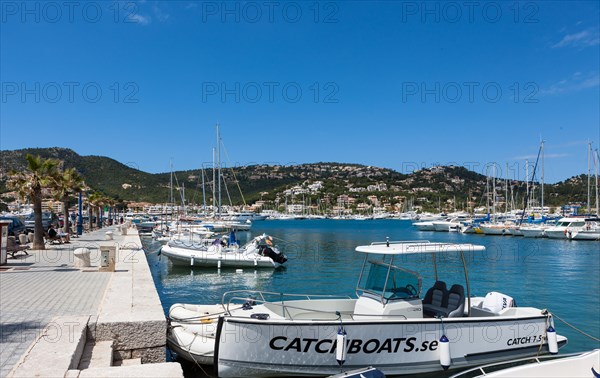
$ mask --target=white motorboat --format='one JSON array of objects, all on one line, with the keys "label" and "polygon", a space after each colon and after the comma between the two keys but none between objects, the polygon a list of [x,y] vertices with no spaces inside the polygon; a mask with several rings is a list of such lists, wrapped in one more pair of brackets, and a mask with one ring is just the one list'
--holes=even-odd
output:
[{"label": "white motorboat", "polygon": [[257,221],[262,221],[267,219],[268,216],[249,211],[243,211],[238,213],[232,212],[225,214],[224,218],[231,221],[241,222],[252,221],[250,222]]},{"label": "white motorboat", "polygon": [[596,218],[585,219],[585,225],[577,228],[573,227],[569,227],[566,231],[567,238],[573,240],[600,240],[600,219]]},{"label": "white motorboat", "polygon": [[443,220],[433,221],[432,223],[435,231],[440,232],[456,232],[460,231],[461,223],[465,218],[458,217],[448,220]]},{"label": "white motorboat", "polygon": [[[488,377],[491,378],[511,378],[515,377],[526,378],[542,377],[547,378],[555,378],[600,377],[600,348],[589,352],[577,353],[561,356],[543,356],[518,360],[507,361],[502,363],[492,364],[471,369],[452,376],[451,378],[461,378],[465,377],[478,378]],[[502,366],[511,365],[510,367],[502,368]]]},{"label": "white motorboat", "polygon": [[[220,304],[206,306],[178,304],[172,306],[169,313],[168,345],[184,359],[216,365],[216,375],[223,377],[258,376],[317,376],[337,374],[341,367],[355,369],[370,365],[376,366],[386,375],[438,372],[448,368],[461,368],[550,352],[555,353],[567,342],[566,338],[556,335],[551,314],[544,310],[530,307],[516,307],[511,297],[498,293],[489,293],[484,297],[472,297],[467,273],[465,255],[476,257],[486,247],[468,244],[419,242],[386,242],[357,247],[356,251],[366,254],[356,289],[357,298],[273,293],[258,291],[237,291],[225,293]],[[439,270],[445,263],[462,265],[466,287],[457,283],[448,288],[439,276],[453,275],[456,269]],[[411,258],[427,266],[433,273],[429,279],[435,284],[423,295],[423,276],[405,262]]]},{"label": "white motorboat", "polygon": [[588,228],[582,230],[574,231],[568,233],[568,237],[573,240],[600,240],[600,224],[595,226],[591,226]]},{"label": "white motorboat", "polygon": [[568,217],[564,217],[557,222],[555,226],[549,227],[545,230],[545,234],[548,238],[559,239],[569,239],[569,233],[584,230],[586,222],[584,218]]},{"label": "white motorboat", "polygon": [[417,222],[413,223],[413,226],[417,228],[417,230],[422,231],[434,231],[435,229],[432,221],[424,221],[422,222]]},{"label": "white motorboat", "polygon": [[271,237],[264,234],[256,237],[246,244],[240,247],[233,240],[229,240],[229,245],[223,245],[218,238],[215,243],[208,246],[202,243],[188,244],[171,240],[167,245],[162,246],[160,253],[168,257],[171,262],[176,265],[180,265],[206,267],[233,267],[237,268],[248,267],[256,267],[275,268],[280,266],[287,261],[287,257],[274,246]]}]

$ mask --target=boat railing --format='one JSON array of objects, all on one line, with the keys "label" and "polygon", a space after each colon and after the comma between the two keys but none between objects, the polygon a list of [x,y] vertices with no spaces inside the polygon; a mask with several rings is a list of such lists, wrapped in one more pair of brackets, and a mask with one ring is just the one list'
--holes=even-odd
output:
[{"label": "boat railing", "polygon": [[582,355],[582,351],[578,353],[556,355],[548,355],[528,357],[523,358],[487,364],[466,370],[460,372],[449,377],[452,378],[457,378],[476,377],[489,374],[492,372],[511,367],[515,367],[527,364],[528,363],[534,363],[538,364],[546,360],[550,360],[559,359],[578,356]]},{"label": "boat railing", "polygon": [[[285,293],[262,291],[244,290],[224,292],[222,299],[222,305],[228,315],[231,315],[230,306],[235,305],[239,305],[240,302],[247,303],[269,303],[275,306],[281,306],[283,316],[288,317],[293,320],[293,316],[288,309],[305,309],[292,306],[286,304],[286,301],[297,300],[339,299],[353,299],[349,296],[337,295],[301,294]],[[329,311],[314,311],[314,309],[310,311],[327,313]],[[267,297],[273,298],[273,300],[268,300]]]}]

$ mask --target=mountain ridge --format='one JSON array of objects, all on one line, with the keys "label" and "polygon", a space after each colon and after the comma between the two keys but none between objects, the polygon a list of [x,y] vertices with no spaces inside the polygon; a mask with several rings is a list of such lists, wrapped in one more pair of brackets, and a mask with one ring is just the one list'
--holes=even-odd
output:
[{"label": "mountain ridge", "polygon": [[[391,169],[352,163],[318,162],[295,165],[276,165],[260,164],[222,168],[223,179],[222,202],[237,204],[271,201],[275,206],[284,204],[291,196],[293,201],[299,202],[298,196],[302,195],[304,203],[324,203],[331,207],[338,205],[360,208],[361,203],[370,206],[392,206],[409,203],[428,209],[439,207],[463,208],[485,205],[487,177],[461,166],[438,166],[420,169],[406,175]],[[90,187],[122,202],[140,202],[163,203],[170,201],[170,172],[158,173],[148,173],[106,156],[90,155],[80,155],[70,148],[52,147],[0,151],[0,193],[6,193],[6,175],[12,169],[22,169],[26,167],[25,155],[29,153],[46,158],[54,158],[64,161],[65,168],[76,168],[82,175]],[[174,191],[175,202],[181,202],[181,194],[185,191],[186,203],[202,203],[202,171],[207,195],[212,197],[212,170],[191,169],[173,172],[174,182],[179,189]],[[587,177],[578,175],[555,184],[545,184],[546,204],[555,206],[569,202],[580,202],[586,200]],[[525,182],[517,180],[508,180],[513,190],[507,198],[522,204]],[[498,180],[497,198],[502,198],[506,190],[502,180]],[[320,188],[315,190],[315,183],[320,183]],[[350,203],[341,204],[345,199]]]}]

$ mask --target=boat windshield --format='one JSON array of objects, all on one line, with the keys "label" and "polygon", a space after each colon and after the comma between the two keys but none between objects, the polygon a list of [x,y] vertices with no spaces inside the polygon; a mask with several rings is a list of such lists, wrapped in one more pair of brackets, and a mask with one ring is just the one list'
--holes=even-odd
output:
[{"label": "boat windshield", "polygon": [[421,276],[416,272],[402,268],[380,261],[369,261],[370,265],[368,273],[365,278],[363,274],[357,290],[382,298],[386,302],[391,300],[415,298],[419,297],[421,289],[422,281]]}]

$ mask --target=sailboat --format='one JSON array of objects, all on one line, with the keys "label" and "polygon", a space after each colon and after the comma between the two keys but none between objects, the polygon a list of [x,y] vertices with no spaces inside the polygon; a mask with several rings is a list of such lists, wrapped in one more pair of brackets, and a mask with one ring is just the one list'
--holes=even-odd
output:
[{"label": "sailboat", "polygon": [[[542,223],[536,224],[529,224],[524,226],[522,222],[525,215],[526,211],[523,212],[522,217],[520,221],[520,225],[519,229],[523,236],[529,238],[545,237],[545,230],[549,227],[543,222],[545,221],[544,208],[544,141],[542,141],[538,153],[538,161],[541,155],[541,162],[542,168],[540,189],[541,193],[541,211]],[[533,184],[533,182],[535,175],[535,171],[537,167],[537,159],[534,167],[534,171],[531,180]],[[529,193],[527,193],[526,202],[525,208],[527,209],[529,205]]]}]

